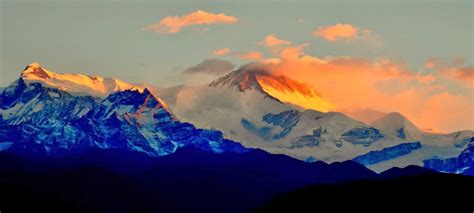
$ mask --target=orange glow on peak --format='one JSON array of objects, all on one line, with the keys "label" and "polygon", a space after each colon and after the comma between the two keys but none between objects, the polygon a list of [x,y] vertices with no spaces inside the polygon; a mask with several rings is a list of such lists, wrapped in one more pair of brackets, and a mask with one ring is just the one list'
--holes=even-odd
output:
[{"label": "orange glow on peak", "polygon": [[316,110],[322,112],[327,112],[333,109],[334,107],[332,104],[325,100],[313,89],[309,85],[298,82],[282,76],[256,75],[256,79],[259,85],[263,91],[282,102],[289,103],[299,106],[306,109],[311,109]]}]

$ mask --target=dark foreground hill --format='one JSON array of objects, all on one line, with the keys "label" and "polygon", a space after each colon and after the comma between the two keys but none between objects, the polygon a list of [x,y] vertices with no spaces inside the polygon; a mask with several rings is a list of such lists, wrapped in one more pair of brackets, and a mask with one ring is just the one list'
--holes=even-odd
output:
[{"label": "dark foreground hill", "polygon": [[[378,207],[384,205],[397,208],[407,205],[427,205],[431,208],[441,205],[463,208],[470,208],[472,199],[472,179],[466,177],[436,174],[429,170],[416,167],[404,169],[394,169],[382,175],[378,175],[357,163],[351,162],[328,164],[320,162],[307,163],[282,155],[273,155],[256,149],[245,153],[229,153],[217,154],[194,148],[183,148],[173,154],[158,158],[154,158],[140,153],[117,150],[98,150],[59,157],[34,156],[36,158],[26,158],[4,152],[0,153],[0,211],[5,212],[250,212],[269,203],[262,211],[283,210],[289,212],[309,208],[315,211],[331,206],[335,209],[354,207]],[[299,188],[303,189],[278,197],[272,201],[274,197]],[[394,178],[399,178],[392,180],[380,180]],[[303,188],[312,185],[316,187]],[[423,175],[419,177],[411,175]]]},{"label": "dark foreground hill", "polygon": [[[474,178],[472,177],[448,174],[432,173],[421,174],[416,170],[417,175],[411,175],[403,177],[398,176],[403,172],[396,174],[397,178],[390,178],[382,180],[360,181],[342,184],[337,184],[315,185],[303,188],[277,196],[268,203],[262,207],[257,209],[256,212],[453,212],[473,212],[474,208]],[[415,171],[413,167],[408,170]]]},{"label": "dark foreground hill", "polygon": [[98,150],[59,157],[45,157],[25,158],[7,153],[0,153],[0,211],[5,212],[173,212],[247,212],[269,201],[273,196],[311,184],[328,183],[337,183],[361,179],[372,179],[378,176],[363,166],[353,162],[330,164],[320,162],[308,163],[282,155],[273,155],[260,150],[254,150],[243,153],[229,153],[217,154],[193,148],[182,148],[175,153],[164,157],[154,158],[140,153],[115,150]]}]

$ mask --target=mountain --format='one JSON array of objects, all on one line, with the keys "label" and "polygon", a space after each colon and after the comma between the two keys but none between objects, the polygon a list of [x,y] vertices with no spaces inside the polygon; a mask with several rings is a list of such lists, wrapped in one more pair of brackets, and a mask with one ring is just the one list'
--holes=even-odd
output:
[{"label": "mountain", "polygon": [[[269,91],[282,89],[288,95],[299,93],[301,97],[305,94],[319,94],[308,85],[299,83],[287,77],[278,76],[274,75],[260,66],[252,64],[242,67],[213,81],[209,86],[181,86],[169,88],[153,88],[152,91],[164,99],[177,117],[185,121],[190,122],[201,128],[207,128],[216,129],[223,132],[224,136],[241,143],[248,147],[260,148],[273,153],[285,154],[302,160],[311,159],[317,159],[326,162],[334,162],[354,159],[371,151],[380,151],[384,149],[406,143],[420,142],[422,147],[404,155],[394,155],[370,166],[375,171],[380,172],[395,166],[404,167],[410,165],[423,165],[423,160],[436,156],[445,157],[452,157],[462,152],[465,147],[465,141],[474,136],[474,131],[465,131],[449,134],[435,134],[423,132],[401,114],[397,113],[383,113],[371,110],[349,110],[354,113],[325,112],[325,108],[318,111],[296,102],[285,101],[278,93],[273,93]],[[343,113],[353,116],[357,114],[370,114],[372,120],[363,123],[352,118]],[[273,85],[273,89],[267,89],[268,85]],[[320,96],[314,100],[319,103]],[[309,95],[306,99],[312,99]]]},{"label": "mountain", "polygon": [[[245,148],[241,144],[224,138],[220,131],[207,129],[200,129],[189,123],[181,122],[165,103],[146,88],[142,90],[131,88],[113,92],[104,97],[80,92],[41,81],[31,80],[31,67],[27,69],[29,76],[23,75],[0,93],[0,187],[4,193],[0,196],[0,205],[2,209],[25,211],[33,205],[36,210],[72,212],[81,211],[163,211],[236,212],[249,211],[277,194],[310,184],[323,183],[337,183],[355,180],[376,178],[376,174],[363,166],[349,161],[330,165],[322,162],[307,163],[284,155],[274,155],[261,150]],[[44,76],[44,72],[36,72],[38,78]],[[61,76],[48,71],[49,76]]]},{"label": "mountain", "polygon": [[379,118],[371,123],[370,125],[380,130],[388,135],[393,135],[400,139],[404,140],[413,141],[417,141],[421,140],[422,136],[422,131],[411,122],[405,117],[399,113],[395,112],[386,114],[385,116]]},{"label": "mountain", "polygon": [[353,161],[357,162],[363,165],[370,165],[385,161],[403,156],[408,154],[414,150],[421,148],[422,146],[420,142],[414,142],[412,143],[404,143],[400,144],[390,147],[385,148],[379,151],[371,151],[365,154],[359,156],[353,159]]},{"label": "mountain", "polygon": [[[29,146],[29,152],[40,153],[45,152],[59,155],[75,151],[79,152],[94,147],[104,148],[129,149],[155,156],[167,155],[184,146],[194,146],[214,152],[243,152],[249,148],[258,148],[276,154],[284,154],[302,160],[333,162],[351,160],[369,153],[374,153],[369,168],[379,172],[395,167],[405,167],[409,165],[424,166],[423,161],[434,158],[445,159],[455,157],[466,149],[470,139],[474,137],[474,131],[461,131],[448,134],[436,134],[423,132],[401,114],[390,113],[376,120],[370,125],[357,121],[340,112],[321,112],[283,101],[280,96],[267,92],[264,85],[273,85],[290,94],[298,93],[306,94],[309,99],[317,94],[314,89],[285,77],[275,76],[257,67],[245,66],[218,79],[208,86],[181,86],[170,88],[161,88],[127,83],[113,79],[117,84],[104,84],[112,78],[93,77],[77,74],[62,74],[49,71],[36,63],[27,66],[18,79],[0,93],[0,150],[23,152]],[[421,147],[407,151],[403,144],[420,142]]]},{"label": "mountain", "polygon": [[[98,76],[89,76],[80,74],[70,73],[59,74],[48,70],[44,68],[38,63],[33,63],[26,66],[24,70],[21,74],[22,79],[28,82],[38,82],[48,87],[58,88],[60,90],[75,94],[84,94],[94,96],[105,96],[111,93],[136,87],[132,84],[128,83],[112,78],[105,78]],[[143,88],[138,88],[136,89],[143,90]]]},{"label": "mountain", "polygon": [[470,142],[467,148],[457,156],[451,158],[441,159],[437,157],[430,159],[424,160],[424,166],[427,168],[439,171],[450,173],[462,174],[467,175],[474,176],[474,138],[471,138]]},{"label": "mountain", "polygon": [[386,113],[371,109],[363,108],[348,108],[344,109],[339,110],[345,114],[354,119],[362,122],[369,125],[376,120],[386,115]]},{"label": "mountain", "polygon": [[[217,153],[228,152],[243,152],[247,150],[238,143],[223,138],[222,133],[216,131],[196,128],[191,124],[178,121],[168,108],[164,102],[155,96],[147,89],[141,90],[133,88],[114,92],[104,98],[96,97],[84,94],[78,95],[77,91],[57,85],[61,82],[51,85],[50,80],[64,75],[46,71],[36,64],[27,67],[19,79],[6,88],[0,96],[1,109],[0,114],[0,150],[26,155],[47,154],[60,155],[78,152],[82,152],[91,148],[112,149],[123,149],[146,153],[151,156],[158,156],[165,155],[175,152],[179,147],[190,146]],[[36,80],[41,78],[46,80]]]},{"label": "mountain", "polygon": [[[399,145],[392,146],[381,149],[372,150],[377,153],[367,153],[367,155],[361,155],[354,159],[362,159],[373,158],[371,164],[363,163],[373,170],[380,172],[395,167],[405,167],[411,165],[426,166],[425,161],[432,159],[443,159],[452,158],[457,156],[468,148],[469,141],[474,138],[474,131],[460,131],[447,134],[439,134],[424,132],[402,115],[398,113],[389,113],[371,123],[371,126],[381,130],[388,140],[395,141],[400,141]],[[373,159],[379,159],[376,163]],[[440,167],[437,171],[443,171]],[[416,145],[419,141],[421,146]],[[383,162],[379,160],[384,159]]]},{"label": "mountain", "polygon": [[[327,106],[316,91],[309,86],[295,81],[283,76],[276,76],[257,66],[247,65],[214,81],[208,86],[183,86],[166,89],[160,88],[151,89],[153,92],[164,98],[177,117],[187,122],[191,122],[201,128],[210,128],[222,131],[225,136],[241,143],[248,147],[261,148],[272,153],[280,153],[289,155],[302,160],[312,157],[328,162],[349,160],[363,153],[369,146],[384,138],[380,131],[338,112],[329,112],[325,113],[311,109],[305,109],[305,105],[288,101],[285,97],[295,97],[294,100],[300,100],[296,97],[305,97],[304,100],[314,102],[313,107]],[[288,95],[283,97],[278,93],[268,92],[277,90]],[[268,89],[270,85],[274,89]],[[320,109],[324,111],[328,109]]]},{"label": "mountain", "polygon": [[250,64],[228,74],[210,83],[209,87],[216,87],[232,89],[242,92],[249,90],[256,90],[268,97],[284,103],[288,103],[294,105],[307,109],[311,109],[323,112],[327,112],[332,108],[332,104],[323,99],[321,95],[310,86],[296,81],[284,76],[276,76],[270,73],[266,70],[258,67],[258,65]]}]

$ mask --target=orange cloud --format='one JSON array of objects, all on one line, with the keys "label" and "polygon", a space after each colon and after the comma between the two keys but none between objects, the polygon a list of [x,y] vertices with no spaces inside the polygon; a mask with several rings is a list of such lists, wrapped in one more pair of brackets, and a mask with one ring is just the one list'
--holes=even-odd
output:
[{"label": "orange cloud", "polygon": [[295,46],[291,46],[280,49],[277,50],[276,54],[281,58],[285,60],[297,60],[303,52],[304,48],[308,46],[309,44],[307,43],[306,43],[299,45]]},{"label": "orange cloud", "polygon": [[184,28],[193,25],[199,25],[222,24],[232,24],[238,22],[238,18],[220,13],[219,14],[206,12],[207,11],[198,10],[198,11],[187,14],[183,16],[169,16],[161,19],[159,23],[154,24],[146,28],[146,29],[161,33],[172,34],[180,32],[182,28]]},{"label": "orange cloud", "polygon": [[299,60],[300,62],[307,63],[327,63],[326,61],[315,56],[305,55],[303,50],[309,45],[305,43],[300,45],[294,46],[289,46],[278,50],[277,55],[282,59],[286,61],[290,61]]},{"label": "orange cloud", "polygon": [[427,60],[426,61],[424,67],[427,68],[431,69],[436,67],[440,65],[441,62],[440,61],[438,58],[431,58]]},{"label": "orange cloud", "polygon": [[474,66],[467,66],[463,67],[455,67],[440,71],[442,72],[446,75],[454,79],[461,81],[465,83],[469,86],[474,87]]},{"label": "orange cloud", "polygon": [[434,82],[436,79],[436,77],[432,74],[423,75],[419,74],[417,74],[416,73],[415,78],[418,82],[425,84],[428,84]]},{"label": "orange cloud", "polygon": [[[472,119],[474,104],[473,92],[460,93],[452,88],[447,75],[437,72],[424,73],[411,70],[402,63],[389,60],[384,58],[371,60],[361,58],[343,57],[318,57],[307,54],[303,51],[308,44],[303,44],[279,49],[272,58],[262,60],[267,68],[273,73],[288,76],[296,80],[313,86],[325,100],[335,105],[335,111],[342,111],[352,108],[359,108],[370,109],[385,112],[400,112],[411,120],[422,129],[432,129],[437,132],[449,132],[462,129],[474,129],[474,119]],[[472,67],[466,67],[462,69],[450,70],[450,76],[456,76],[460,79],[472,79]]]},{"label": "orange cloud", "polygon": [[382,45],[382,42],[379,35],[375,34],[372,30],[366,29],[360,29],[352,25],[348,24],[343,24],[339,23],[339,24],[323,27],[320,27],[313,31],[313,36],[320,37],[326,40],[332,42],[341,41],[362,41],[367,43],[374,47],[378,47]]},{"label": "orange cloud", "polygon": [[221,56],[228,55],[231,51],[231,49],[229,48],[224,48],[220,49],[217,49],[212,51],[213,54],[217,56]]},{"label": "orange cloud", "polygon": [[261,63],[266,64],[278,64],[282,61],[281,60],[280,58],[268,58],[261,60]]},{"label": "orange cloud", "polygon": [[349,24],[337,24],[335,25],[329,26],[317,28],[317,29],[313,31],[313,35],[319,37],[321,37],[327,40],[332,42],[337,40],[340,39],[351,39],[356,38],[359,30],[355,27]]},{"label": "orange cloud", "polygon": [[447,92],[443,92],[428,97],[422,101],[418,101],[419,105],[422,109],[418,114],[410,114],[410,116],[414,118],[419,126],[426,127],[431,127],[434,131],[449,132],[457,130],[474,129],[474,114],[473,99],[458,95],[451,94]]},{"label": "orange cloud", "polygon": [[257,43],[263,45],[270,47],[281,45],[287,45],[291,44],[291,42],[286,40],[279,39],[275,34],[271,34],[267,36],[266,36],[263,41]]},{"label": "orange cloud", "polygon": [[241,54],[238,54],[238,58],[239,57],[242,59],[259,60],[263,58],[262,54],[259,52],[254,51],[252,52],[245,53]]},{"label": "orange cloud", "polygon": [[429,58],[425,63],[424,67],[430,69],[434,72],[441,74],[443,78],[444,77],[448,79],[457,81],[457,82],[470,87],[474,88],[474,66],[464,66],[464,59],[460,58],[457,58],[451,62],[437,58]]}]

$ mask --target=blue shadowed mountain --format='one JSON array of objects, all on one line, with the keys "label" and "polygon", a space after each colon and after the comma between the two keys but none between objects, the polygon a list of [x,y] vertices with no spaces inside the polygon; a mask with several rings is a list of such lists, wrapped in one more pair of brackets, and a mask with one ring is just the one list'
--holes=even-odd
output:
[{"label": "blue shadowed mountain", "polygon": [[[67,153],[80,152],[91,148],[112,149],[123,149],[146,153],[151,156],[161,156],[175,152],[179,147],[189,146],[218,153],[227,152],[244,152],[248,150],[241,145],[223,138],[221,132],[196,128],[191,124],[178,121],[167,108],[165,104],[146,89],[132,88],[121,91],[114,92],[104,98],[87,95],[76,95],[66,90],[50,86],[43,83],[27,80],[22,77],[5,89],[0,96],[0,101],[2,110],[0,124],[2,131],[0,131],[0,148],[5,151],[26,154],[24,155],[37,154],[62,155]],[[38,71],[38,67],[32,68],[26,68],[27,74],[36,73],[46,73]],[[46,74],[35,77],[44,78]]]},{"label": "blue shadowed mountain", "polygon": [[443,159],[435,158],[429,159],[424,161],[424,166],[431,169],[444,172],[450,173],[454,173],[467,175],[474,176],[474,138],[472,138],[469,143],[467,148],[459,155],[456,157]]}]

